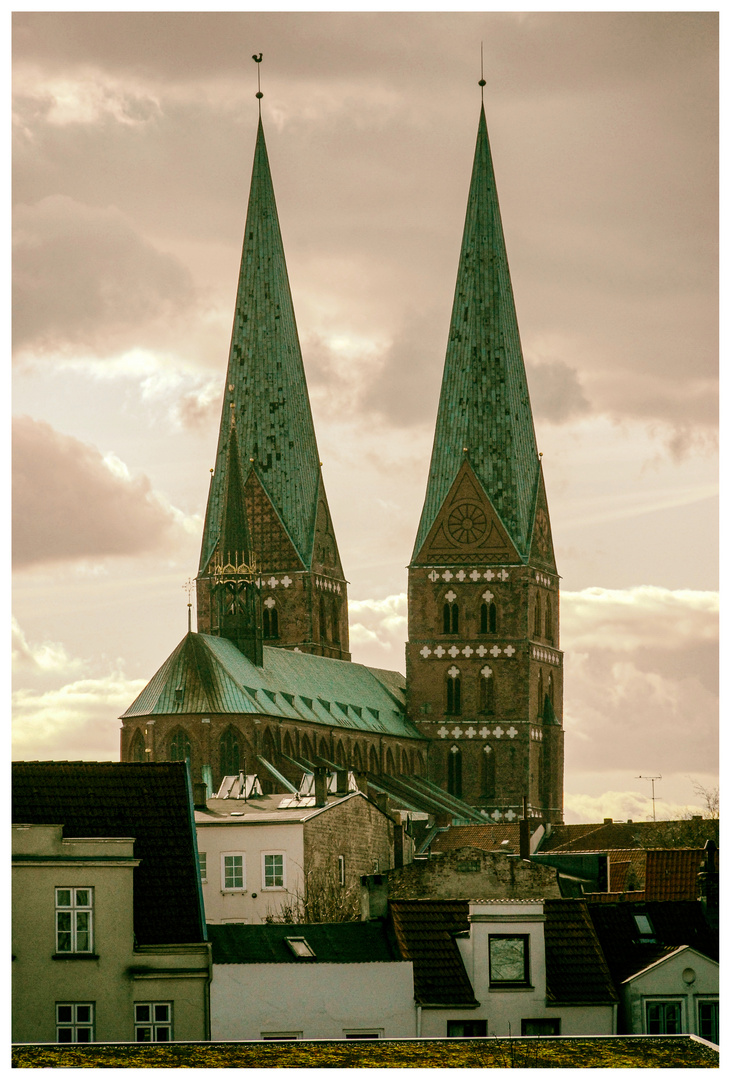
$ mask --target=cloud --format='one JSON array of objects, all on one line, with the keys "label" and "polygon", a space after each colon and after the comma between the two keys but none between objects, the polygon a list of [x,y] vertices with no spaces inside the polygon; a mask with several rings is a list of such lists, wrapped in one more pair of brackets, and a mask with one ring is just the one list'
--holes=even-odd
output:
[{"label": "cloud", "polygon": [[[567,824],[600,822],[609,816],[615,821],[644,821],[653,820],[653,809],[649,783],[644,790],[607,790],[597,795],[578,794],[565,792],[564,819]],[[706,808],[698,804],[697,796],[693,795],[694,802],[678,802],[660,797],[661,786],[659,781],[656,786],[655,815],[656,820],[680,820],[694,814],[703,815],[707,813]],[[662,783],[666,786],[671,785],[674,791],[679,793],[685,788],[691,789],[686,776],[664,776]]]},{"label": "cloud", "polygon": [[165,334],[167,327],[192,314],[198,300],[190,273],[177,258],[161,250],[138,233],[134,225],[116,208],[87,206],[61,194],[49,196],[32,205],[20,205],[16,210],[14,237],[14,283],[13,304],[14,348],[17,355],[90,353],[103,357],[144,343],[147,336]]},{"label": "cloud", "polygon": [[54,430],[50,425],[23,416],[13,421],[13,559],[16,567],[25,568],[41,563],[133,555],[157,549],[166,541],[173,542],[182,515],[156,495],[147,476],[131,477],[123,464],[112,456],[105,458],[95,448]]},{"label": "cloud", "polygon": [[12,668],[14,673],[38,675],[55,675],[62,672],[67,674],[74,671],[78,671],[84,667],[84,662],[79,659],[71,658],[62,643],[47,641],[40,643],[29,643],[24,632],[15,618],[12,616],[11,624]]},{"label": "cloud", "polygon": [[19,690],[14,693],[12,701],[13,713],[12,750],[14,760],[119,760],[119,717],[145,685],[144,680],[127,680],[121,672],[116,671],[103,678],[80,680],[46,692]]},{"label": "cloud", "polygon": [[349,600],[350,638],[351,651],[358,654],[353,657],[357,662],[379,667],[387,663],[398,669],[404,668],[404,643],[407,632],[407,597],[404,592],[378,600]]},{"label": "cloud", "polygon": [[591,406],[585,395],[577,370],[562,360],[526,362],[533,414],[538,419],[557,424],[564,423],[591,411]]}]

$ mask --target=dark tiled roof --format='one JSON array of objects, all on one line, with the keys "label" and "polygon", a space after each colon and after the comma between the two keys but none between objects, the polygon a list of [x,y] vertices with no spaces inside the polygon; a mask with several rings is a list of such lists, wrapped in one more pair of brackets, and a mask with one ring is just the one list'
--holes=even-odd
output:
[{"label": "dark tiled roof", "polygon": [[701,849],[660,849],[647,851],[646,878],[645,890],[647,900],[697,900],[699,893],[698,875],[705,852]]},{"label": "dark tiled roof", "polygon": [[398,946],[404,959],[412,960],[414,965],[414,992],[416,1001],[423,1005],[449,1005],[460,1007],[477,1006],[477,1002],[453,934],[469,930],[469,905],[467,900],[434,901],[430,900],[394,900],[389,902],[389,910]]},{"label": "dark tiled roof", "polygon": [[205,940],[205,926],[199,880],[190,781],[184,762],[158,763],[68,762],[15,762],[12,767],[12,821],[17,824],[63,824],[64,837],[134,837],[134,854],[141,862],[134,870],[134,931],[138,945],[178,944]]},{"label": "dark tiled roof", "polygon": [[520,826],[516,824],[496,824],[457,826],[452,826],[445,830],[437,833],[429,846],[431,851],[447,851],[463,847],[472,847],[487,851],[500,851],[509,846],[517,855],[520,844]]},{"label": "dark tiled roof", "polygon": [[547,993],[548,1000],[557,1003],[603,1003],[617,1001],[617,996],[612,983],[610,972],[598,941],[585,901],[572,899],[549,899],[544,901]]},{"label": "dark tiled roof", "polygon": [[540,845],[540,852],[559,851],[607,851],[613,849],[648,848],[702,848],[707,840],[713,840],[718,845],[719,821],[710,819],[694,820],[643,822],[611,822],[599,824],[559,825],[552,826],[551,835],[543,839]]},{"label": "dark tiled roof", "polygon": [[[253,925],[239,924],[209,925],[207,929],[212,946],[213,964],[291,963],[296,964],[318,962],[337,963],[392,962],[402,959],[391,940],[383,922],[353,922],[348,923],[306,924],[289,925],[276,923]],[[314,953],[314,959],[299,960],[285,941],[287,937],[304,938]]]},{"label": "dark tiled roof", "polygon": [[[596,903],[588,897],[588,910],[614,980],[616,984],[667,954],[668,948],[688,945],[712,959],[718,959],[718,937],[708,925],[699,901],[659,901]],[[649,916],[654,934],[643,938],[633,918],[637,913]]]}]

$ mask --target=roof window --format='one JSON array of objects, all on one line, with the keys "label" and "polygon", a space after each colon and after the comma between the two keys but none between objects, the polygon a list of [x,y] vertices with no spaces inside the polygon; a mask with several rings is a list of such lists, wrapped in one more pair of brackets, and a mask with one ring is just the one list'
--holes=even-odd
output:
[{"label": "roof window", "polygon": [[635,913],[633,918],[641,940],[646,941],[655,941],[655,932],[651,921],[648,915],[643,913]]},{"label": "roof window", "polygon": [[285,937],[284,940],[296,957],[300,959],[307,959],[316,957],[314,951],[303,937]]}]

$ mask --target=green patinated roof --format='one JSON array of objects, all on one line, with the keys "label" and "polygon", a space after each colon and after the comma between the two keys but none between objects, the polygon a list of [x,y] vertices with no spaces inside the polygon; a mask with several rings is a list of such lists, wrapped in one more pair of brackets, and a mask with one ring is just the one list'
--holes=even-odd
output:
[{"label": "green patinated roof", "polygon": [[528,557],[539,466],[530,404],[484,112],[482,108],[480,118],[431,463],[424,506],[412,559],[416,558],[462,465],[467,447],[470,462],[521,556]]},{"label": "green patinated roof", "polygon": [[306,567],[311,564],[320,476],[319,459],[264,136],[260,119],[257,136],[215,470],[210,488],[199,569],[205,571],[221,532],[226,500],[227,451],[231,427],[231,413],[235,413],[242,481],[253,467]]},{"label": "green patinated roof", "polygon": [[422,739],[421,733],[405,717],[405,679],[397,673],[383,671],[350,662],[264,646],[262,668],[249,661],[228,639],[190,632],[184,638],[121,719],[157,715],[224,714],[257,714],[361,731]]}]

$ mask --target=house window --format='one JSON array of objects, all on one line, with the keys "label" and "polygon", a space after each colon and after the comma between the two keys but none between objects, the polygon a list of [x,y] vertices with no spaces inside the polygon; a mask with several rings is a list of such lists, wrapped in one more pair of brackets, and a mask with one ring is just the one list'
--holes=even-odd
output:
[{"label": "house window", "polygon": [[94,1041],[94,1003],[56,1003],[56,1043],[90,1043]]},{"label": "house window", "polygon": [[341,887],[345,887],[345,859],[343,855],[338,855],[338,880]]},{"label": "house window", "polygon": [[521,1019],[521,1036],[555,1036],[560,1035],[560,1018],[539,1018],[537,1019]]},{"label": "house window", "polygon": [[646,1001],[646,1033],[652,1035],[673,1035],[682,1033],[681,1003],[678,999],[674,1001]]},{"label": "house window", "polygon": [[169,1042],[173,1039],[172,1028],[172,1002],[147,1002],[134,1004],[135,1025],[135,1041],[144,1043],[155,1042]]},{"label": "house window", "polygon": [[447,1037],[471,1038],[478,1037],[485,1037],[487,1034],[487,1020],[449,1020],[447,1023]]},{"label": "house window", "polygon": [[261,1039],[264,1041],[273,1041],[277,1040],[294,1041],[302,1038],[302,1032],[300,1031],[295,1032],[291,1031],[284,1031],[280,1032],[261,1032]]},{"label": "house window", "polygon": [[207,854],[204,852],[199,852],[198,854],[199,868],[202,883],[207,881]]},{"label": "house window", "polygon": [[245,887],[245,858],[244,854],[232,854],[223,854],[221,858],[223,891],[242,891]]},{"label": "house window", "polygon": [[383,1029],[344,1029],[343,1032],[345,1039],[378,1039],[383,1037]]},{"label": "house window", "polygon": [[699,1036],[717,1045],[719,1042],[719,1005],[718,1000],[700,1000],[698,1003],[698,1032]]},{"label": "house window", "polygon": [[56,915],[56,951],[63,954],[74,953],[91,953],[93,949],[93,890],[89,888],[56,888],[55,893]]},{"label": "house window", "polygon": [[283,853],[265,853],[263,856],[263,869],[264,889],[280,889],[284,888],[284,865],[285,857]]},{"label": "house window", "polygon": [[489,962],[491,987],[513,987],[529,985],[529,935],[504,935],[489,935]]},{"label": "house window", "polygon": [[494,602],[481,604],[480,613],[480,634],[491,633],[495,633],[497,629],[497,609]]}]

